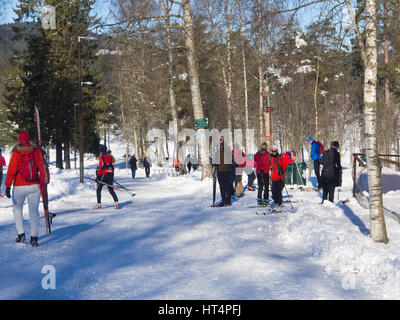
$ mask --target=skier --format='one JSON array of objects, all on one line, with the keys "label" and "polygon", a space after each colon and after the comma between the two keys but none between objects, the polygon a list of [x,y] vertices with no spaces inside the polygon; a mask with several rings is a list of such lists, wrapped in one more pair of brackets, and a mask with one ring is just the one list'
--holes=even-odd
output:
[{"label": "skier", "polygon": [[320,175],[320,161],[322,158],[321,153],[322,155],[322,150],[320,150],[320,146],[318,142],[314,140],[310,135],[307,139],[308,143],[312,144],[311,145],[311,153],[310,155],[313,162],[315,174],[317,178],[318,186],[318,190],[322,187]]},{"label": "skier", "polygon": [[[102,209],[101,202],[101,192],[104,185],[101,182],[111,185],[113,185],[114,171],[114,166],[113,162],[114,158],[108,153],[106,147],[103,145],[101,145],[100,148],[101,155],[99,159],[99,165],[96,171],[96,180],[98,183],[96,192],[97,198],[97,204],[93,209]],[[118,198],[113,189],[109,186],[107,186],[109,192],[113,198],[115,204],[114,208],[119,210],[120,206],[118,203]]]},{"label": "skier", "polygon": [[[258,189],[257,202],[259,206],[263,204],[267,205],[269,197],[269,177],[270,163],[269,158],[270,160],[270,154],[267,150],[268,145],[264,142],[261,146],[260,150],[256,153],[254,157],[254,161],[256,169],[257,180],[258,184]],[[263,201],[261,200],[263,195]],[[263,192],[264,189],[264,194]]]},{"label": "skier", "polygon": [[272,197],[274,201],[275,205],[275,212],[281,212],[282,201],[283,199],[282,195],[282,191],[284,187],[284,175],[287,169],[287,164],[283,156],[279,154],[278,148],[275,144],[271,148],[270,162],[271,172],[271,178],[272,182],[271,185]]},{"label": "skier", "polygon": [[235,143],[234,148],[233,152],[232,150],[234,160],[235,172],[235,181],[234,179],[236,197],[240,198],[244,196],[243,189],[242,176],[244,169],[246,165],[246,160],[245,153],[241,150],[239,145]]},{"label": "skier", "polygon": [[220,206],[225,206],[223,207],[231,206],[231,201],[233,184],[232,179],[232,172],[234,169],[232,158],[230,162],[225,158],[227,155],[230,156],[233,154],[230,152],[225,152],[224,147],[224,137],[220,137],[220,145],[218,153],[219,153],[219,163],[217,166],[217,173],[218,183],[219,183],[222,202]]},{"label": "skier", "polygon": [[132,177],[134,180],[136,172],[137,168],[137,160],[134,154],[133,154],[129,161],[130,167],[131,167]]},{"label": "skier", "polygon": [[2,155],[2,151],[0,147],[0,195],[1,193],[2,184],[3,176],[3,167],[6,166],[6,162],[3,156]]},{"label": "skier", "polygon": [[[31,235],[30,242],[33,247],[38,247],[39,211],[38,209],[41,195],[40,186],[45,184],[45,175],[41,150],[31,143],[28,131],[21,131],[18,137],[18,145],[13,148],[5,182],[6,190],[6,194],[8,198],[12,197],[13,205],[13,212],[18,235],[15,241],[18,243],[25,243],[26,239],[24,228],[23,211],[23,206],[26,198],[28,203],[30,224],[31,226]],[[11,186],[14,185],[13,190],[11,196]]]},{"label": "skier", "polygon": [[338,141],[333,141],[330,146],[329,150],[325,151],[322,157],[322,161],[323,167],[321,175],[321,180],[323,187],[323,196],[322,203],[329,198],[329,202],[334,202],[334,195],[335,187],[341,185],[341,181],[342,169],[340,158],[340,154],[338,151],[339,145]]},{"label": "skier", "polygon": [[151,165],[150,161],[149,161],[147,156],[145,156],[143,162],[143,167],[144,165],[146,177],[149,177],[150,175],[150,169]]}]

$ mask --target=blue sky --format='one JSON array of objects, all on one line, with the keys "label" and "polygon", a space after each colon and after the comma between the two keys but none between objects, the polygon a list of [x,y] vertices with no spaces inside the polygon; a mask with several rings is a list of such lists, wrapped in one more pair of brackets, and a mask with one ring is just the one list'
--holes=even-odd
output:
[{"label": "blue sky", "polygon": [[[299,20],[301,20],[303,26],[308,24],[310,20],[315,20],[318,16],[318,11],[314,5],[314,8],[307,8],[299,10],[297,16]],[[99,17],[106,19],[109,15],[110,10],[109,6],[111,1],[109,0],[97,0],[94,10]],[[4,16],[1,23],[12,23],[15,15],[12,9],[14,8],[17,1],[15,0],[8,0],[6,6]]]},{"label": "blue sky", "polygon": [[[0,24],[7,23],[12,23],[15,16],[13,9],[15,6],[17,2],[16,0],[8,0],[6,4],[6,7],[4,11],[4,16]],[[98,16],[106,18],[108,16],[109,12],[109,5],[110,1],[104,0],[97,0],[94,10]]]}]

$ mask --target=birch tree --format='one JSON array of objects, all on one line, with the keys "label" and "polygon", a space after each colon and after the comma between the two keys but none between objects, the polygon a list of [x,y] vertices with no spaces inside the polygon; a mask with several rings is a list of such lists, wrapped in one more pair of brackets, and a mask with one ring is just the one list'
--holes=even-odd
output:
[{"label": "birch tree", "polygon": [[[181,4],[183,9],[185,37],[185,42],[187,49],[187,55],[188,71],[194,117],[196,119],[200,119],[204,118],[204,115],[201,97],[199,80],[199,76],[197,68],[194,39],[193,22],[190,0],[182,0]],[[197,139],[199,154],[200,165],[202,166],[202,179],[212,176],[211,166],[209,162],[209,155],[208,138],[206,135],[205,129],[201,128],[197,130]]]},{"label": "birch tree", "polygon": [[366,15],[365,34],[365,45],[355,18],[353,8],[349,0],[345,0],[361,52],[362,59],[364,64],[364,106],[363,110],[364,116],[364,135],[367,160],[368,180],[369,197],[370,225],[371,238],[376,242],[388,243],[384,214],[380,172],[379,165],[376,124],[377,120],[377,99],[376,95],[377,79],[377,37],[376,22],[377,24],[376,4],[376,0],[365,0]]}]

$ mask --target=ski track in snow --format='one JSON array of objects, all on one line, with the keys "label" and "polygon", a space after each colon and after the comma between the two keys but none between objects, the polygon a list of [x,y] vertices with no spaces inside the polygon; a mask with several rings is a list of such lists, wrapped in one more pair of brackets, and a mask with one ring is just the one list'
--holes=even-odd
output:
[{"label": "ski track in snow", "polygon": [[[143,169],[137,170],[137,178],[132,180],[128,169],[117,169],[115,179],[122,184],[135,190],[135,198],[124,192],[117,192],[121,206],[120,210],[114,210],[112,199],[105,187],[102,193],[103,210],[92,210],[96,203],[95,184],[87,180],[81,185],[76,170],[62,172],[52,167],[52,181],[49,188],[50,210],[56,213],[51,234],[46,234],[42,207],[40,206],[40,224],[39,247],[33,249],[29,244],[23,245],[14,243],[16,233],[13,221],[11,199],[0,199],[0,288],[0,299],[205,299],[394,299],[400,298],[400,227],[394,220],[386,219],[390,242],[386,245],[373,243],[369,236],[369,213],[358,205],[349,191],[340,193],[340,199],[351,199],[346,207],[335,199],[336,205],[329,203],[320,204],[320,193],[288,190],[292,199],[301,201],[293,204],[297,212],[263,216],[254,214],[267,209],[247,208],[256,204],[256,192],[248,192],[229,208],[211,208],[212,179],[200,182],[200,172],[181,177],[168,177],[159,173],[145,179]],[[53,265],[56,271],[56,290],[44,290],[41,285],[44,276],[41,272],[44,265]],[[29,240],[30,228],[26,205],[24,209],[25,229]],[[92,161],[85,174],[93,176],[96,162]],[[285,203],[284,208],[290,209],[290,203]],[[347,171],[347,183],[351,173]]]}]

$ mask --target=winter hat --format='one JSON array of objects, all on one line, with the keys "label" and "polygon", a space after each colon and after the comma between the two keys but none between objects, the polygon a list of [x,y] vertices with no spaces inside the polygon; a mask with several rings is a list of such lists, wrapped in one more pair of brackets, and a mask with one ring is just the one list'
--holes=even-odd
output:
[{"label": "winter hat", "polygon": [[312,135],[311,137],[310,135],[307,139],[308,143],[309,142],[313,141]]},{"label": "winter hat", "polygon": [[24,131],[23,131],[19,133],[18,139],[18,143],[21,145],[28,143],[30,141],[30,137],[28,132]]},{"label": "winter hat", "polygon": [[107,150],[106,146],[102,145],[100,145],[99,148],[101,153],[106,154]]},{"label": "winter hat", "polygon": [[271,150],[278,150],[278,147],[276,145],[272,145]]},{"label": "winter hat", "polygon": [[263,148],[267,149],[268,146],[266,142],[264,142],[263,144],[262,142],[261,149]]},{"label": "winter hat", "polygon": [[333,147],[337,149],[339,148],[339,144],[338,141],[335,141],[331,142],[331,147]]}]

